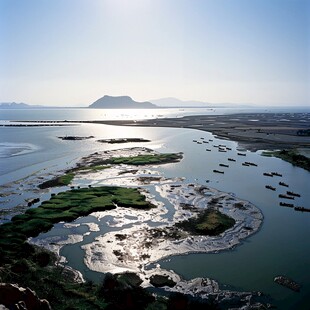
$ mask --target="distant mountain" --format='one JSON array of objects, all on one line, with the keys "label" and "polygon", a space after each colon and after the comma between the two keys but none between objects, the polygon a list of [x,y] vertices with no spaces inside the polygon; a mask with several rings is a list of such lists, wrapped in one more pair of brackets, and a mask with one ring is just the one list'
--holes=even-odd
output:
[{"label": "distant mountain", "polygon": [[155,105],[150,102],[138,102],[134,101],[131,97],[127,96],[116,96],[116,97],[105,95],[105,96],[99,99],[90,105],[89,108],[93,108],[120,109],[120,108],[125,109],[133,109],[142,108],[146,109],[151,108],[156,108],[156,105]]},{"label": "distant mountain", "polygon": [[149,101],[161,107],[212,107],[215,105],[205,102],[191,100],[189,101],[184,101],[176,98],[170,97],[166,97],[168,98],[164,98],[151,100]]},{"label": "distant mountain", "polygon": [[168,98],[164,98],[151,100],[149,101],[159,107],[185,107],[192,108],[196,107],[213,108],[227,108],[252,107],[248,105],[247,105],[228,103],[221,103],[217,104],[193,100],[185,101],[176,98],[170,97],[166,97]]},{"label": "distant mountain", "polygon": [[0,109],[20,109],[37,108],[42,106],[36,105],[31,105],[23,103],[19,103],[11,102],[9,103],[0,103]]}]

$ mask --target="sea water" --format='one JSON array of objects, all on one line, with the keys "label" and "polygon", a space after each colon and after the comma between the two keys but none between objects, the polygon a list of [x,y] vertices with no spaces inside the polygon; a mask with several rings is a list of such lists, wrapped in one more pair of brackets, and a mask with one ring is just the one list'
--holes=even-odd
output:
[{"label": "sea water", "polygon": [[[243,291],[260,291],[270,295],[279,309],[309,309],[307,302],[310,292],[309,264],[310,250],[309,242],[307,238],[310,234],[310,214],[295,211],[291,209],[279,206],[279,189],[278,182],[282,181],[290,185],[290,190],[300,193],[301,197],[295,199],[294,203],[309,208],[310,194],[309,188],[310,180],[310,173],[276,158],[261,157],[260,152],[247,152],[244,158],[237,155],[237,143],[214,138],[210,133],[187,129],[157,128],[143,128],[85,124],[76,126],[60,127],[0,127],[0,147],[5,150],[0,157],[0,184],[15,181],[35,172],[43,173],[61,170],[75,163],[82,156],[98,151],[123,147],[142,146],[143,144],[106,145],[96,142],[97,139],[109,138],[136,137],[148,139],[152,141],[143,145],[162,152],[184,152],[184,159],[178,164],[161,166],[157,169],[167,177],[184,177],[189,181],[207,185],[233,194],[242,199],[249,200],[262,210],[264,217],[264,222],[259,232],[247,239],[233,250],[212,254],[191,254],[166,258],[159,262],[162,268],[171,269],[186,279],[198,277],[209,277],[219,281],[223,288],[231,288]],[[101,278],[99,274],[84,269],[82,258],[83,252],[73,245],[67,245],[62,252],[79,253],[78,258],[74,262],[74,255],[69,255],[69,264],[81,270],[87,276]],[[273,282],[273,278],[278,275],[286,275],[302,285],[300,293],[294,292]],[[76,141],[64,141],[57,137],[67,135],[87,136],[94,135],[95,139]],[[224,144],[233,150],[228,153],[221,153],[213,145]],[[263,172],[276,171],[283,174],[282,178],[276,177],[270,178],[263,176]],[[228,156],[236,159],[236,163],[229,163],[229,168],[219,169],[219,164],[227,161]],[[214,139],[208,144],[196,144],[193,139]],[[241,166],[243,161],[256,162],[257,167]],[[278,188],[276,193],[265,188],[267,183]],[[213,169],[226,170],[224,175],[213,173]],[[212,152],[207,152],[205,148],[210,148]]]}]

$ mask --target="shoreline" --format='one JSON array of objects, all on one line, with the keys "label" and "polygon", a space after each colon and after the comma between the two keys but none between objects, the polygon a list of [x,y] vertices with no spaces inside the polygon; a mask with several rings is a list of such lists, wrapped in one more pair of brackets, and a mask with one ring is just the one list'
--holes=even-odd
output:
[{"label": "shoreline", "polygon": [[243,147],[251,151],[266,150],[274,150],[284,148],[288,149],[297,148],[310,148],[310,136],[303,136],[296,134],[300,130],[304,130],[310,128],[310,113],[240,113],[239,114],[219,115],[206,115],[188,116],[177,118],[165,118],[142,120],[96,121],[83,121],[80,123],[89,123],[124,126],[151,127],[160,127],[187,128],[210,132],[214,135],[219,138],[238,142]]},{"label": "shoreline", "polygon": [[7,124],[2,124],[3,127],[26,127],[65,126],[71,126],[75,124],[98,124],[122,126],[147,127],[159,127],[182,128],[194,129],[209,132],[219,138],[238,142],[243,147],[251,151],[266,150],[271,150],[299,148],[310,148],[310,136],[297,134],[310,128],[310,113],[242,113],[218,115],[195,115],[171,118],[162,118],[135,120],[53,120],[32,121],[34,120],[11,121]]}]

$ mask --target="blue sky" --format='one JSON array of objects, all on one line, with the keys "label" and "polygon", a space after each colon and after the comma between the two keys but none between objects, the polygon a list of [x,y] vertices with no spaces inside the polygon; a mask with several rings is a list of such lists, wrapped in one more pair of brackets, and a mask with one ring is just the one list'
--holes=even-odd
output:
[{"label": "blue sky", "polygon": [[310,105],[310,1],[306,0],[28,0],[0,0],[0,102],[18,102],[62,106],[78,106],[87,105],[104,95],[128,95],[139,101],[168,97],[175,97],[185,100],[197,100],[215,103],[250,103],[260,105]]}]

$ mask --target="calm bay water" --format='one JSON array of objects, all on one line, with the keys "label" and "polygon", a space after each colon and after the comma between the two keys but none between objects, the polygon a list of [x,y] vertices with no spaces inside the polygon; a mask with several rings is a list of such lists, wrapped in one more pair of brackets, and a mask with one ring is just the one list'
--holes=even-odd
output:
[{"label": "calm bay water", "polygon": [[[94,141],[101,138],[136,137],[149,139],[153,142],[142,145],[163,152],[184,152],[184,158],[180,164],[163,166],[158,169],[167,177],[185,177],[190,182],[205,184],[226,192],[230,192],[243,199],[249,200],[261,209],[264,215],[264,222],[259,232],[247,239],[236,249],[215,254],[194,254],[172,257],[160,261],[161,267],[173,270],[186,279],[198,277],[210,277],[219,281],[221,285],[241,290],[258,290],[270,295],[280,309],[309,309],[308,296],[310,296],[310,247],[308,237],[310,233],[310,213],[296,212],[289,208],[280,207],[278,193],[265,189],[266,183],[277,187],[279,180],[289,184],[291,190],[301,194],[301,198],[296,198],[295,204],[309,208],[310,194],[309,188],[310,180],[310,173],[302,169],[293,166],[279,159],[262,157],[259,153],[247,152],[246,161],[256,162],[259,167],[245,167],[240,164],[246,159],[237,156],[237,143],[215,139],[210,133],[187,129],[149,128],[137,128],[113,126],[84,124],[75,126],[61,127],[20,127],[0,127],[0,155],[0,184],[14,181],[38,171],[57,171],[73,164],[79,157],[100,150],[121,148],[119,145],[108,146]],[[114,119],[122,119],[121,115],[114,112],[110,115],[102,110],[92,110],[88,112],[84,110],[60,110],[12,111],[2,111],[0,113],[0,120],[21,120],[106,119]],[[201,111],[181,111],[175,108],[169,112],[166,108],[166,112],[150,112],[132,111],[128,114],[124,113],[123,118],[144,118],[149,113],[166,116],[182,116],[184,112],[201,114],[217,113],[211,110]],[[297,293],[273,283],[273,278],[280,274],[285,275],[302,284],[301,292]],[[232,148],[231,153],[220,153],[215,149],[206,153],[206,144],[194,144],[191,140],[201,138],[214,139],[213,144],[224,144]],[[221,163],[226,161],[228,156],[236,158],[236,163],[232,163],[223,175],[215,174],[211,171]],[[96,140],[70,141],[62,141],[56,137],[65,135],[95,136]],[[267,171],[277,171],[283,173],[283,178],[268,178],[262,175]],[[129,144],[124,147],[141,146],[141,144]],[[83,267],[72,262],[73,267]]]}]

